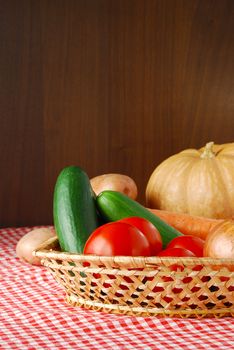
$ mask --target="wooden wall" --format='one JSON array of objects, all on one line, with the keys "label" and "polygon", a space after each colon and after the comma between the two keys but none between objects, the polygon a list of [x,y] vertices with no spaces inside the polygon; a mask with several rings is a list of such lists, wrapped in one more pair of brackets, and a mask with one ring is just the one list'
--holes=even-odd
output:
[{"label": "wooden wall", "polygon": [[139,199],[143,204],[146,183],[153,169],[168,156],[188,147],[200,147],[212,140],[218,143],[234,141],[234,0],[14,0],[0,0],[0,163],[1,167],[0,188],[0,226],[12,226],[46,224],[52,223],[52,200],[54,184],[59,171],[65,166],[75,164],[84,168],[91,177],[104,173],[115,172],[127,174],[135,179],[139,190]]}]

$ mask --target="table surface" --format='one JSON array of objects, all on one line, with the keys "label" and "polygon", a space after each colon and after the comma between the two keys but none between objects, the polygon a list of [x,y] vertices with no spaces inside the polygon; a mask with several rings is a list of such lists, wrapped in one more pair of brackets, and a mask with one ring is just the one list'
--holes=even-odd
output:
[{"label": "table surface", "polygon": [[16,256],[15,249],[18,239],[33,228],[26,227],[22,228],[8,228],[0,230],[0,279],[1,283],[0,294],[0,349],[28,349],[33,350],[60,349],[90,349],[94,350],[101,349],[157,349],[174,350],[187,349],[191,350],[208,349],[216,349],[229,350],[234,349],[234,318],[228,317],[224,318],[186,319],[177,318],[137,317],[108,314],[96,311],[70,307],[64,301],[64,292],[47,270],[43,267],[32,266],[19,260]]}]

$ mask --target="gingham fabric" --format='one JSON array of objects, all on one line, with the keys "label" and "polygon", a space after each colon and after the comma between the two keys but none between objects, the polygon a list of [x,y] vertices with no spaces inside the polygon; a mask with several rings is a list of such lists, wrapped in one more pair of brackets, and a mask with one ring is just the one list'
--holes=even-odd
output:
[{"label": "gingham fabric", "polygon": [[0,230],[0,349],[12,350],[16,349],[41,350],[86,349],[90,350],[117,349],[143,349],[178,350],[182,349],[197,350],[217,349],[228,350],[234,349],[234,318],[208,319],[183,319],[179,318],[135,317],[109,314],[67,306],[64,301],[64,292],[47,270],[43,267],[35,267],[22,262],[16,257],[15,250],[18,239],[33,228],[9,228]]}]

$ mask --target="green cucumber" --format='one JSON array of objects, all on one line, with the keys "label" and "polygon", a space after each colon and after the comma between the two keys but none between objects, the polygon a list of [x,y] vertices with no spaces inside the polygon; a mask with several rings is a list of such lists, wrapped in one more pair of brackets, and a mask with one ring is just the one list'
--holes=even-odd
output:
[{"label": "green cucumber", "polygon": [[54,224],[60,246],[62,251],[76,253],[83,253],[84,246],[89,236],[98,226],[98,219],[95,201],[95,196],[90,183],[89,178],[85,172],[78,166],[68,166],[62,170],[58,177],[55,185],[53,203],[53,210]]},{"label": "green cucumber", "polygon": [[166,223],[146,208],[136,201],[130,198],[126,195],[122,193],[114,191],[109,190],[105,190],[99,194],[96,198],[96,205],[99,212],[102,217],[107,221],[116,221],[128,217],[136,216],[144,218],[148,220],[157,228],[161,235],[164,249],[170,241],[174,238],[183,234]]}]

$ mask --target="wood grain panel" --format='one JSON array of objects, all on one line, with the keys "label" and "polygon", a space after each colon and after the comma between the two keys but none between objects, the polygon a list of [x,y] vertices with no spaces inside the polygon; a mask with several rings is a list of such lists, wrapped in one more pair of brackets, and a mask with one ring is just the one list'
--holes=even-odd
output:
[{"label": "wood grain panel", "polygon": [[188,147],[199,147],[211,140],[220,143],[233,141],[234,116],[234,2],[230,0],[67,0],[11,0],[1,1],[0,12],[0,158],[1,170],[0,193],[0,226],[34,225],[52,223],[52,200],[54,183],[59,172],[64,166],[74,164],[82,166],[91,177],[107,172],[116,172],[128,174],[134,178],[139,188],[139,201],[144,202],[144,192],[147,181],[153,169],[166,157]]}]

